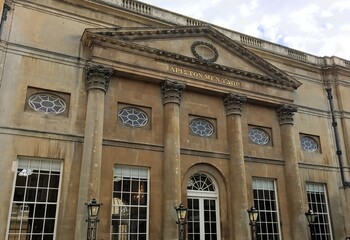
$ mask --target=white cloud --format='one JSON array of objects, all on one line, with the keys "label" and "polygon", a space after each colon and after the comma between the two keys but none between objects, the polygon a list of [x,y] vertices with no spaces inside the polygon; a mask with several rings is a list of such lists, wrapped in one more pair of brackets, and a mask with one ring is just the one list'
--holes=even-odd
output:
[{"label": "white cloud", "polygon": [[305,5],[302,9],[291,12],[289,16],[290,21],[296,25],[297,25],[299,30],[305,32],[317,32],[318,30],[317,25],[318,21],[316,20],[315,13],[319,12],[319,8],[318,6],[313,4]]},{"label": "white cloud", "polygon": [[186,0],[177,0],[176,2],[171,0],[142,0],[145,2],[191,17],[253,36],[277,43],[318,56],[330,56],[334,55],[350,60],[350,41],[349,37],[350,25],[349,21],[350,9],[350,0],[295,0],[291,1],[271,0],[198,0],[194,1]]},{"label": "white cloud", "polygon": [[348,10],[350,10],[350,1],[346,0],[342,0],[344,1],[339,1],[331,2],[333,3],[329,5],[332,7],[329,7],[333,10],[337,10],[335,11],[342,12]]},{"label": "white cloud", "polygon": [[335,15],[331,12],[327,10],[323,10],[323,12],[322,10],[320,16],[323,17],[331,17]]},{"label": "white cloud", "polygon": [[[339,30],[342,31],[350,31],[350,24],[346,24],[348,25],[343,25],[339,27]],[[350,34],[350,33],[346,33],[346,34]]]}]

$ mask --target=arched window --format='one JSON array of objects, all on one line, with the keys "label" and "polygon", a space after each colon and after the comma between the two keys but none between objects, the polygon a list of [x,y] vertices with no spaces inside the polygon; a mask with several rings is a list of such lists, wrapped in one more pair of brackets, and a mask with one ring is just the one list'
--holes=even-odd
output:
[{"label": "arched window", "polygon": [[218,191],[216,184],[207,174],[198,172],[192,175],[188,181],[187,188],[187,192],[188,222],[188,240],[195,240],[208,239],[215,240],[220,239],[220,225]]}]

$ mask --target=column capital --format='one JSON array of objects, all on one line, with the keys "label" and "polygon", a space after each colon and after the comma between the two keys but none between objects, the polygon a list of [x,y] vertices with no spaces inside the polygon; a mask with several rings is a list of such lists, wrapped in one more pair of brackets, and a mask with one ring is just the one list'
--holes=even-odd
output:
[{"label": "column capital", "polygon": [[278,106],[276,109],[277,114],[279,123],[281,125],[288,124],[292,124],[293,126],[293,117],[295,112],[297,112],[297,107],[294,105],[286,104],[285,104]]},{"label": "column capital", "polygon": [[110,78],[112,75],[114,70],[112,68],[108,68],[102,65],[90,64],[85,68],[86,78],[85,80],[87,92],[91,89],[102,89],[105,93],[108,89]]},{"label": "column capital", "polygon": [[234,93],[231,93],[227,94],[223,97],[224,105],[226,109],[226,114],[227,116],[232,115],[241,115],[242,111],[242,106],[244,102],[246,102],[247,97],[245,95]]},{"label": "column capital", "polygon": [[180,82],[170,80],[166,80],[162,82],[161,86],[162,100],[164,105],[168,103],[173,103],[180,104],[181,100],[181,97],[182,93],[186,86],[185,84]]}]

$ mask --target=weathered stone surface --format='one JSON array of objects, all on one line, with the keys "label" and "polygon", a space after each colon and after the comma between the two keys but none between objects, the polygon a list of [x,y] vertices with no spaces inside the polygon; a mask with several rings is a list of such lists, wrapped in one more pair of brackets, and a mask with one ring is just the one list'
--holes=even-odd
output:
[{"label": "weathered stone surface", "polygon": [[[305,185],[309,182],[326,184],[333,239],[344,239],[350,233],[349,189],[342,187],[329,106],[324,87],[332,89],[340,140],[345,166],[349,166],[350,145],[349,62],[335,57],[323,58],[288,50],[287,48],[217,27],[200,26],[192,19],[155,8],[143,8],[141,2],[133,6],[130,1],[109,0],[105,1],[64,1],[7,1],[11,8],[2,23],[0,53],[0,150],[2,154],[0,172],[0,227],[0,238],[5,240],[18,158],[53,159],[62,163],[62,176],[59,192],[59,204],[55,234],[57,240],[83,239],[86,233],[86,215],[84,203],[96,195],[102,204],[97,239],[110,239],[113,178],[114,165],[139,166],[149,168],[149,239],[176,239],[177,229],[174,208],[181,202],[187,205],[187,181],[194,173],[203,172],[211,176],[217,187],[221,239],[249,239],[246,208],[253,206],[252,182],[255,177],[275,180],[281,226],[281,238],[288,240],[302,239],[309,234],[304,214],[308,209]],[[64,98],[68,107],[65,115],[49,115],[29,109],[28,98],[35,93],[48,92]],[[125,106],[137,107],[150,117],[147,127],[132,128],[123,124],[118,117],[118,111]],[[192,134],[189,125],[194,117],[209,120],[215,128],[212,137],[202,137]],[[215,48],[219,57],[214,61],[207,61],[193,54],[191,47],[196,42],[204,42]],[[267,129],[271,136],[269,145],[258,145],[251,142],[247,134],[252,126]],[[319,139],[319,152],[307,152],[300,149],[300,133]],[[89,62],[108,67],[97,75],[87,73],[94,81],[86,83],[85,68]],[[172,87],[160,87],[164,79],[171,79]],[[207,56],[205,50],[199,49],[197,53]],[[224,106],[223,96],[230,96]],[[284,106],[298,106],[298,113],[294,108]],[[349,174],[345,172],[346,179],[350,180]]]}]

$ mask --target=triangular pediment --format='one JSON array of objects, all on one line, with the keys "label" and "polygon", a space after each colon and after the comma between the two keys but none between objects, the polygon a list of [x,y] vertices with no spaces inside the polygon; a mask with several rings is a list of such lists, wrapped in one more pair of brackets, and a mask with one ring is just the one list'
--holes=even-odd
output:
[{"label": "triangular pediment", "polygon": [[83,35],[82,40],[85,46],[100,44],[109,47],[118,46],[122,46],[124,50],[138,51],[143,54],[153,55],[157,59],[162,59],[169,62],[190,65],[194,68],[209,70],[225,73],[237,78],[273,87],[291,90],[297,89],[301,83],[273,65],[255,54],[245,47],[209,26],[199,26],[195,27],[185,27],[151,28],[148,27],[140,28],[100,29],[86,29]]}]

